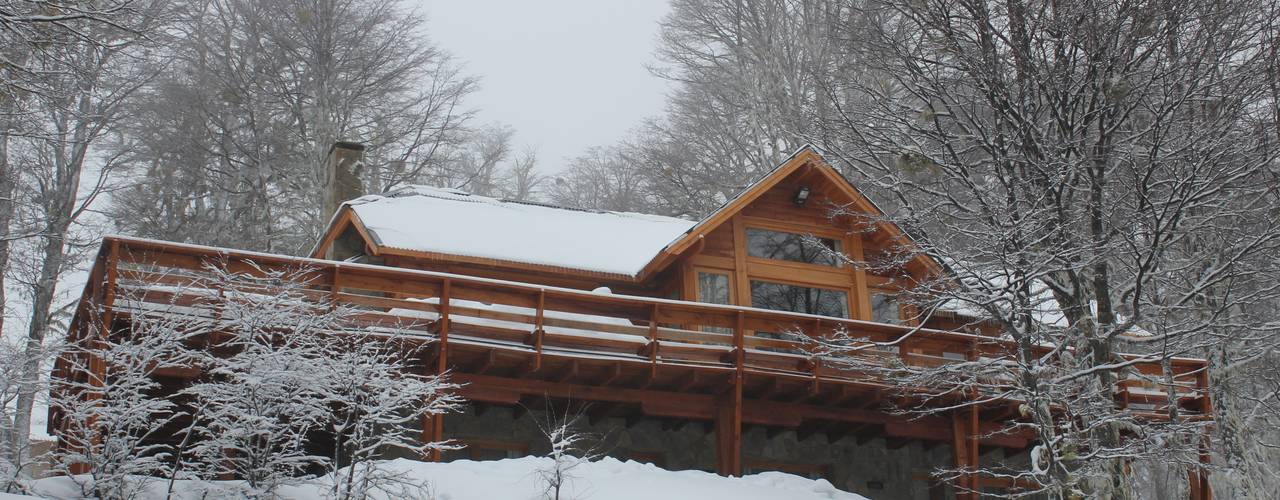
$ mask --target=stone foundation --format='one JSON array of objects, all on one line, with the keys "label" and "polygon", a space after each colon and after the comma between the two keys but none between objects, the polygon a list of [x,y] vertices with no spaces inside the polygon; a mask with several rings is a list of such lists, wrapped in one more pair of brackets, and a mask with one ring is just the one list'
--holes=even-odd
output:
[{"label": "stone foundation", "polygon": [[[743,454],[746,473],[768,470],[779,470],[826,479],[839,488],[864,495],[874,500],[926,500],[954,498],[949,486],[931,485],[930,474],[935,468],[948,466],[952,460],[950,447],[941,443],[887,441],[881,437],[849,435],[832,443],[824,433],[817,433],[800,442],[794,430],[771,433],[763,427],[749,426],[743,430]],[[639,417],[627,418],[602,418],[592,426],[584,416],[578,428],[593,437],[601,453],[618,458],[654,463],[669,470],[715,470],[715,440],[710,423]],[[470,448],[446,453],[446,459],[470,458],[489,459],[519,456],[523,454],[544,455],[550,450],[537,425],[548,417],[546,411],[507,407],[487,407],[481,414],[471,407],[464,413],[446,416],[444,428],[446,438],[473,443]],[[984,462],[1004,460],[1003,453],[998,450],[983,456]]]}]

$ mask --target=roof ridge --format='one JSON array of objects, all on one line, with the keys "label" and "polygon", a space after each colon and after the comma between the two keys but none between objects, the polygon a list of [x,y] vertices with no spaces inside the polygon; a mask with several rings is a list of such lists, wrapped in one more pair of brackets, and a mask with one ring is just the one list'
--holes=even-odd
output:
[{"label": "roof ridge", "polygon": [[[479,203],[488,202],[507,203],[584,213],[626,216],[641,215],[639,216],[685,221],[690,221],[686,218],[643,212],[606,210],[563,205],[543,201],[502,198],[476,194],[457,188],[433,186],[425,184],[405,184],[383,194],[374,196],[381,196],[385,198],[399,198],[407,196],[425,196],[443,200]],[[451,196],[440,196],[415,190],[419,188],[445,193]],[[454,197],[466,197],[474,199],[459,199]],[[357,198],[349,201],[355,201],[361,198]]]}]

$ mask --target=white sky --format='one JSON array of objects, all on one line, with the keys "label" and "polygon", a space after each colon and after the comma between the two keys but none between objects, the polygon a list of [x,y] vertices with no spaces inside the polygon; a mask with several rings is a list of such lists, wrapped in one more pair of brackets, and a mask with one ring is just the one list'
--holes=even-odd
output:
[{"label": "white sky", "polygon": [[661,112],[667,83],[650,75],[644,65],[653,61],[658,21],[669,9],[665,0],[418,0],[429,20],[430,35],[437,44],[463,62],[468,73],[482,78],[481,89],[469,98],[468,105],[479,109],[478,123],[502,122],[515,128],[517,147],[534,146],[539,154],[539,170],[548,173],[560,170],[568,157],[576,156],[588,147],[613,143],[645,118]]}]

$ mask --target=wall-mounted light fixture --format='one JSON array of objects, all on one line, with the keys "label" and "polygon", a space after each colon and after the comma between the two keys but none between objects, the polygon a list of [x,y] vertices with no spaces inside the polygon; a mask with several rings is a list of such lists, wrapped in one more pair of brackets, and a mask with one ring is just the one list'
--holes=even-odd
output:
[{"label": "wall-mounted light fixture", "polygon": [[806,186],[801,186],[796,193],[793,202],[798,206],[803,206],[807,201],[809,197],[811,192],[810,187]]}]

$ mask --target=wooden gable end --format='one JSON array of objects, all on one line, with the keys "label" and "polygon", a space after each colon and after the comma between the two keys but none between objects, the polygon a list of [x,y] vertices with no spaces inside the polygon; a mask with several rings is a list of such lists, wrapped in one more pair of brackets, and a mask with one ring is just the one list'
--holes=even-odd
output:
[{"label": "wooden gable end", "polygon": [[[880,211],[815,152],[806,148],[694,228],[686,238],[668,247],[667,265],[680,269],[682,299],[704,302],[723,302],[744,306],[771,307],[757,302],[769,287],[803,288],[845,297],[844,311],[835,311],[853,319],[873,320],[873,299],[877,295],[892,296],[927,274],[938,272],[936,264],[919,258],[899,269],[871,272],[865,266],[843,262],[834,265],[767,258],[751,248],[752,234],[758,239],[767,234],[820,238],[856,263],[868,256],[884,254],[910,242],[898,227],[883,222]],[[868,214],[864,217],[844,215],[832,217],[837,207],[849,212]],[[802,204],[796,201],[801,191],[808,191],[808,197]],[[912,318],[910,311],[902,311],[901,318]],[[728,294],[717,288],[727,282]],[[655,262],[661,265],[662,255]]]}]

